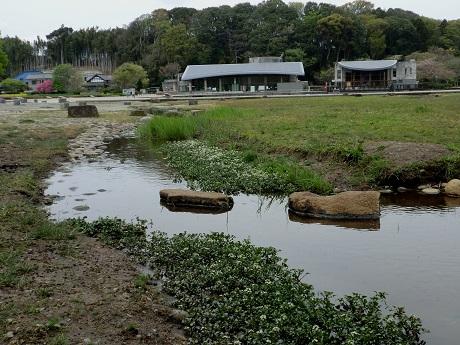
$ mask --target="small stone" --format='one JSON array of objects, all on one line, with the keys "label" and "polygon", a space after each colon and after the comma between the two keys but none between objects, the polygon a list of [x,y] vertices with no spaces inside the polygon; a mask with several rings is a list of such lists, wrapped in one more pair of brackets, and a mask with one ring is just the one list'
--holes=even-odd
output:
[{"label": "small stone", "polygon": [[417,187],[418,190],[422,190],[426,189],[431,188],[431,185],[429,184],[423,184],[425,185],[421,185]]},{"label": "small stone", "polygon": [[84,344],[91,344],[92,343],[90,338],[84,338],[83,341]]},{"label": "small stone", "polygon": [[14,333],[11,331],[10,331],[6,333],[5,337],[8,338],[13,338],[14,337]]},{"label": "small stone", "polygon": [[86,211],[90,209],[90,207],[86,205],[80,205],[73,208],[73,209],[77,211],[82,212]]},{"label": "small stone", "polygon": [[425,188],[421,190],[422,195],[423,194],[430,195],[436,195],[440,194],[440,190],[435,188]]},{"label": "small stone", "polygon": [[409,189],[405,187],[399,187],[398,186],[397,191],[401,193],[409,191]]},{"label": "small stone", "polygon": [[378,191],[382,194],[391,194],[394,192],[390,189],[385,189]]}]

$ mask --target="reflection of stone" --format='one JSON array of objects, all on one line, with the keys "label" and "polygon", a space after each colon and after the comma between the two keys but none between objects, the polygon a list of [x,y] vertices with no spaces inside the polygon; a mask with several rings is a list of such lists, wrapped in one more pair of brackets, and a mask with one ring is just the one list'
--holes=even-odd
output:
[{"label": "reflection of stone", "polygon": [[445,191],[449,196],[460,197],[460,180],[456,179],[452,179],[454,180],[449,181],[445,187]]},{"label": "reflection of stone", "polygon": [[164,201],[160,201],[160,204],[170,211],[170,212],[181,213],[207,214],[212,214],[216,215],[225,213],[231,210],[231,207],[230,209],[226,209],[195,207],[186,207],[176,206],[169,204],[165,203]]},{"label": "reflection of stone", "polygon": [[368,220],[345,220],[323,219],[313,218],[307,217],[303,217],[289,210],[289,220],[293,222],[301,223],[306,224],[315,224],[328,225],[359,230],[366,230],[373,231],[380,230],[380,219]]},{"label": "reflection of stone", "polygon": [[351,219],[358,220],[379,219],[380,215],[380,193],[372,191],[351,191],[329,196],[321,196],[308,192],[297,192],[290,195],[289,200],[289,208],[295,213],[304,216],[327,219]]},{"label": "reflection of stone", "polygon": [[445,206],[455,208],[460,207],[460,198],[458,197],[452,197],[446,196],[442,199],[444,199]]},{"label": "reflection of stone", "polygon": [[233,206],[233,199],[230,197],[220,193],[210,192],[201,192],[178,189],[166,189],[160,191],[160,199],[163,204],[182,208],[186,207],[210,209],[231,210]]}]

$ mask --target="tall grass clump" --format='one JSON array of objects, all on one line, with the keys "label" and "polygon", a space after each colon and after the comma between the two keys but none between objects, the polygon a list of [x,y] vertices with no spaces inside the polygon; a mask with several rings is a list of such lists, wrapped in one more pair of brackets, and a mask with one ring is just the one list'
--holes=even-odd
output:
[{"label": "tall grass clump", "polygon": [[204,124],[204,119],[200,117],[186,116],[169,117],[165,116],[156,116],[139,128],[140,136],[145,139],[156,142],[176,141],[189,139],[197,137]]}]

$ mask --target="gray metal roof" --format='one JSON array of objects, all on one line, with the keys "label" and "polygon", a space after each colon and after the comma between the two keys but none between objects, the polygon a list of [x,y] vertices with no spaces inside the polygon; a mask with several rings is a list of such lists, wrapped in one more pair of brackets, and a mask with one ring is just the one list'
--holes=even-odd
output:
[{"label": "gray metal roof", "polygon": [[338,62],[339,66],[340,66],[346,69],[363,71],[385,70],[393,67],[397,64],[398,60],[368,60],[366,61],[344,61]]},{"label": "gray metal roof", "polygon": [[302,62],[279,62],[277,63],[254,63],[232,64],[193,65],[188,65],[182,76],[182,80],[186,81],[189,80],[217,77],[243,75],[291,75],[304,76],[305,74]]},{"label": "gray metal roof", "polygon": [[38,73],[34,74],[31,74],[23,80],[41,80],[52,79],[53,77],[52,73]]}]

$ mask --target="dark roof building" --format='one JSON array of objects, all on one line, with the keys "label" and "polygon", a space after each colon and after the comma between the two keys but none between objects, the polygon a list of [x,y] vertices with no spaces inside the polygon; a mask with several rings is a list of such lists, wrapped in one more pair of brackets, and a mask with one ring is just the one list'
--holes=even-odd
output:
[{"label": "dark roof building", "polygon": [[107,87],[111,84],[112,80],[112,76],[111,75],[107,75],[96,73],[94,74],[89,74],[84,76],[85,81],[84,86],[87,88],[98,88]]},{"label": "dark roof building", "polygon": [[281,62],[281,58],[267,57],[261,58],[252,58],[249,63],[231,64],[188,65],[181,78],[182,81],[188,82],[188,91],[238,91],[242,92],[249,91],[258,91],[277,90],[278,83],[298,83],[298,77],[306,75],[305,74],[302,62]]},{"label": "dark roof building", "polygon": [[341,90],[371,90],[394,89],[413,89],[417,87],[416,72],[416,64],[415,60],[406,61],[390,60],[366,60],[364,61],[343,61],[336,63],[335,70],[335,86]]}]

